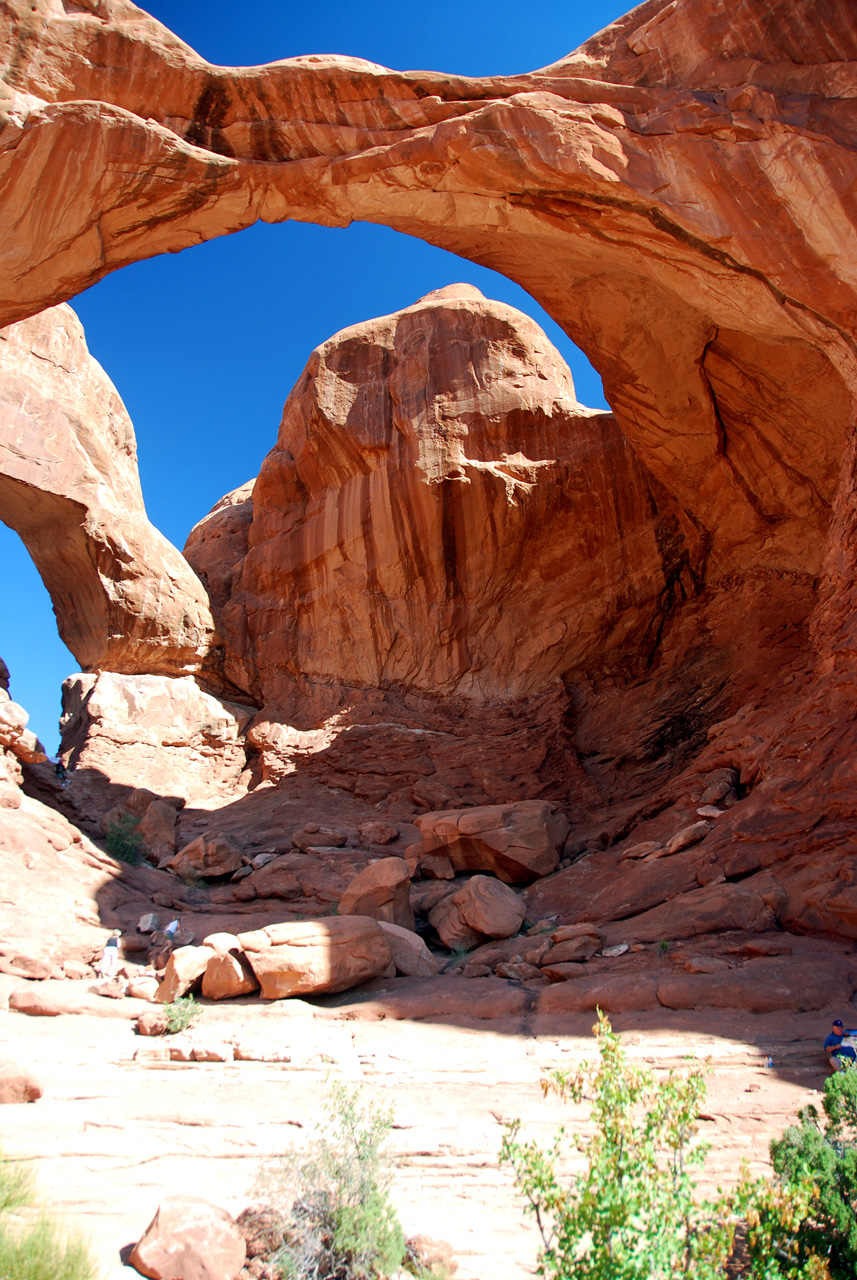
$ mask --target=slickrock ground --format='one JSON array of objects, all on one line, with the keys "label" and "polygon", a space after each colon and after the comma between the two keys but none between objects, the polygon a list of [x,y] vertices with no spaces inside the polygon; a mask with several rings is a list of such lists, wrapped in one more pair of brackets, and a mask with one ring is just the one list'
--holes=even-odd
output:
[{"label": "slickrock ground", "polygon": [[[401,1162],[394,1195],[406,1230],[444,1237],[453,1245],[463,1280],[516,1280],[532,1271],[537,1244],[534,1230],[524,1219],[508,1173],[496,1165],[504,1121],[521,1116],[531,1134],[546,1141],[561,1120],[579,1125],[584,1113],[541,1098],[540,1074],[594,1056],[590,1014],[529,1023],[501,1019],[489,1028],[435,1022],[369,1021],[365,1004],[322,1010],[295,1001],[265,1007],[206,1007],[197,1034],[217,1039],[248,1037],[289,1054],[291,1062],[172,1063],[157,1059],[165,1041],[136,1037],[128,1020],[85,1017],[29,1018],[0,1010],[0,1041],[36,1071],[46,1090],[39,1103],[0,1107],[0,1143],[34,1164],[43,1193],[89,1232],[106,1276],[133,1275],[119,1264],[118,1249],[138,1238],[162,1198],[176,1192],[199,1194],[236,1213],[250,1201],[258,1161],[309,1141],[314,1119],[322,1114],[326,1078],[332,1071],[396,1110],[393,1146]],[[716,1026],[694,1014],[649,1016],[627,1014],[614,1017],[633,1058],[666,1070],[708,1058],[712,1071],[699,1135],[714,1145],[705,1176],[706,1186],[729,1185],[745,1160],[754,1174],[766,1168],[767,1146],[823,1084],[825,1064],[817,1042],[825,1020],[817,1016],[720,1017]],[[3,992],[17,980],[0,977]],[[774,1069],[763,1066],[771,1053]]]}]

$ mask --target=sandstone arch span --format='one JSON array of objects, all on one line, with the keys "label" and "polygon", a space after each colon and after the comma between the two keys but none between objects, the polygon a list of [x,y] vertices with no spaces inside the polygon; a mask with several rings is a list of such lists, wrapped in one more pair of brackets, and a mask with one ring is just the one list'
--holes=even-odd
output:
[{"label": "sandstone arch span", "polygon": [[5,220],[0,282],[7,323],[67,298],[121,265],[265,220],[304,219],[340,226],[356,218],[382,222],[493,267],[528,289],[580,345],[602,375],[608,401],[641,460],[690,512],[711,549],[711,574],[817,573],[851,409],[856,302],[852,264],[840,248],[852,241],[857,160],[850,142],[857,80],[857,17],[849,2],[754,0],[736,21],[726,0],[651,0],[558,63],[526,76],[477,80],[432,73],[399,73],[349,58],[305,57],[257,68],[213,68],[128,0],[10,2],[0,22],[5,50],[0,194]]}]

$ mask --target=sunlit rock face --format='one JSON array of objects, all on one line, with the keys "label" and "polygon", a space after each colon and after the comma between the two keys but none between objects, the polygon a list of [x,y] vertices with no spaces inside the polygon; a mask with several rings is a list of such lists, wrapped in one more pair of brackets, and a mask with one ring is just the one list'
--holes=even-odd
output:
[{"label": "sunlit rock face", "polygon": [[180,553],[148,520],[140,487],[134,430],[122,400],[98,363],[89,355],[81,324],[70,307],[62,305],[0,331],[0,516],[24,541],[50,593],[61,637],[84,668],[177,675],[199,672],[213,643],[213,622],[206,592]]},{"label": "sunlit rock face", "polygon": [[[660,546],[664,524],[678,522],[669,505],[659,510],[644,472],[611,416],[578,405],[568,367],[533,321],[467,287],[453,285],[398,313],[343,330],[316,350],[286,404],[277,442],[256,480],[245,558],[222,608],[230,677],[271,708],[292,703],[295,681],[459,696],[482,702],[539,694],[566,671],[608,662],[608,653],[638,640],[652,628],[666,577]],[[245,505],[231,503],[199,524],[185,552],[201,573],[210,540],[235,550],[222,531],[227,518],[235,531],[245,528]]]}]

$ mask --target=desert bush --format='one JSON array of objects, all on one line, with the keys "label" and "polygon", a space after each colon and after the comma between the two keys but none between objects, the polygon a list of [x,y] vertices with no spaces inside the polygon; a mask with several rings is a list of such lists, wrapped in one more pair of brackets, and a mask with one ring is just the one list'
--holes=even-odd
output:
[{"label": "desert bush", "polygon": [[825,1258],[833,1280],[852,1280],[857,1273],[857,1088],[857,1069],[850,1068],[827,1078],[822,1102],[824,1122],[812,1104],[798,1112],[799,1125],[788,1127],[780,1139],[771,1142],[772,1164],[782,1183],[789,1188],[798,1188],[809,1178],[813,1187],[809,1209],[798,1230],[798,1239],[804,1255]]},{"label": "desert bush", "polygon": [[94,1280],[96,1273],[95,1265],[86,1247],[80,1239],[66,1234],[48,1214],[43,1212],[31,1222],[15,1223],[16,1212],[32,1204],[32,1178],[0,1151],[0,1276],[5,1280]]},{"label": "desert bush", "polygon": [[405,1258],[405,1238],[389,1195],[395,1163],[386,1147],[392,1125],[392,1112],[361,1105],[360,1094],[335,1081],[330,1087],[323,1120],[319,1124],[309,1152],[287,1151],[282,1158],[266,1165],[259,1176],[256,1189],[278,1210],[284,1223],[286,1242],[275,1261],[286,1280],[374,1280],[399,1270]]},{"label": "desert bush", "polygon": [[[702,1165],[709,1145],[695,1141],[696,1124],[706,1090],[701,1069],[656,1079],[651,1072],[629,1064],[609,1021],[600,1012],[596,1033],[599,1055],[596,1064],[570,1072],[552,1072],[542,1087],[576,1103],[591,1099],[592,1136],[560,1130],[548,1149],[522,1139],[519,1120],[507,1125],[499,1159],[513,1168],[516,1182],[542,1235],[537,1272],[548,1280],[714,1280],[726,1275],[739,1222],[746,1249],[745,1274],[757,1280],[823,1280],[827,1267],[798,1247],[797,1235],[806,1217],[813,1189],[804,1177],[791,1188],[743,1178],[737,1192],[707,1200],[698,1197],[692,1171]],[[583,1158],[584,1170],[563,1180],[558,1168],[567,1147]]]},{"label": "desert bush", "polygon": [[174,1001],[163,1004],[163,1010],[167,1025],[167,1033],[172,1034],[179,1033],[187,1030],[202,1013],[202,1009],[196,1002],[191,993],[185,997],[176,997]]},{"label": "desert bush", "polygon": [[139,865],[143,860],[144,843],[140,830],[140,820],[129,814],[122,814],[110,823],[105,834],[105,844],[109,853],[116,858],[130,865]]}]

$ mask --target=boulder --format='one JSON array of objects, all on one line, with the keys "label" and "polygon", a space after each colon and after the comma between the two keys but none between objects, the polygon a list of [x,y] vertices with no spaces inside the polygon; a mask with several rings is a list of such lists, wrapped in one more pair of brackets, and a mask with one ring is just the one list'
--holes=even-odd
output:
[{"label": "boulder", "polygon": [[701,821],[689,825],[681,829],[670,838],[665,847],[665,853],[668,855],[676,853],[704,839],[712,829],[708,821]]},{"label": "boulder", "polygon": [[440,854],[449,858],[455,871],[490,871],[507,884],[527,884],[554,871],[568,830],[567,820],[552,804],[542,801],[524,801],[515,804],[488,806],[426,813],[415,820],[422,837],[420,857]]},{"label": "boulder", "polygon": [[429,920],[444,944],[451,949],[470,949],[489,938],[505,938],[517,933],[525,917],[525,910],[520,899],[511,888],[497,880],[484,876],[474,876],[462,887],[441,901],[429,914]]},{"label": "boulder", "polygon": [[349,915],[368,916],[409,929],[414,928],[414,915],[409,896],[410,878],[407,862],[400,858],[392,857],[381,859],[370,864],[352,880],[340,899],[339,914],[344,916]]},{"label": "boulder", "polygon": [[217,1000],[236,997],[251,993],[258,989],[258,983],[247,961],[240,957],[227,953],[215,953],[205,967],[202,984],[202,993],[204,997]]},{"label": "boulder", "polygon": [[439,963],[419,936],[410,929],[380,919],[380,924],[398,974],[413,977],[430,977],[437,973],[440,967]]},{"label": "boulder", "polygon": [[347,839],[346,833],[330,828],[324,827],[314,823],[306,824],[304,829],[293,833],[291,840],[292,846],[304,852],[319,848],[332,848],[345,846]]},{"label": "boulder", "polygon": [[279,898],[286,901],[293,900],[302,896],[301,885],[291,868],[280,864],[285,860],[278,859],[252,872],[251,876],[240,884],[242,895],[238,893],[238,885],[232,895],[239,899],[248,889],[252,890],[251,899],[254,895],[263,898]]},{"label": "boulder", "polygon": [[174,806],[163,800],[156,799],[146,808],[140,821],[139,831],[145,845],[153,860],[158,863],[175,854],[176,832],[178,813]]},{"label": "boulder", "polygon": [[130,1254],[128,1264],[150,1280],[235,1280],[246,1260],[246,1249],[243,1233],[228,1213],[203,1199],[186,1196],[174,1196],[162,1202],[149,1226]]},{"label": "boulder", "polygon": [[185,995],[205,971],[209,961],[217,954],[210,948],[203,946],[185,946],[174,950],[168,959],[163,980],[158,987],[156,998],[159,1003],[170,1003],[178,997]]},{"label": "boulder", "polygon": [[207,879],[234,873],[242,866],[243,848],[238,842],[229,837],[220,835],[209,839],[203,836],[199,836],[181,849],[168,866],[180,875],[191,871]]},{"label": "boulder", "polygon": [[445,898],[454,893],[461,884],[461,880],[453,882],[451,876],[449,880],[422,882],[412,882],[410,888],[410,902],[416,915],[427,918],[435,906]]},{"label": "boulder", "polygon": [[44,1090],[36,1076],[28,1069],[12,1061],[0,1059],[0,1104],[31,1103],[42,1097]]},{"label": "boulder", "polygon": [[256,936],[244,934],[239,936],[250,964],[260,984],[262,998],[277,999],[295,995],[343,991],[383,974],[392,962],[392,954],[380,924],[369,917],[346,916],[299,923],[274,925],[255,932]]},{"label": "boulder", "polygon": [[395,824],[376,820],[371,820],[361,823],[358,827],[358,834],[362,842],[369,844],[387,845],[399,838],[399,829]]},{"label": "boulder", "polygon": [[237,936],[227,932],[218,932],[209,935],[203,939],[202,945],[211,949],[219,956],[231,952],[237,953],[241,951],[241,945]]}]

